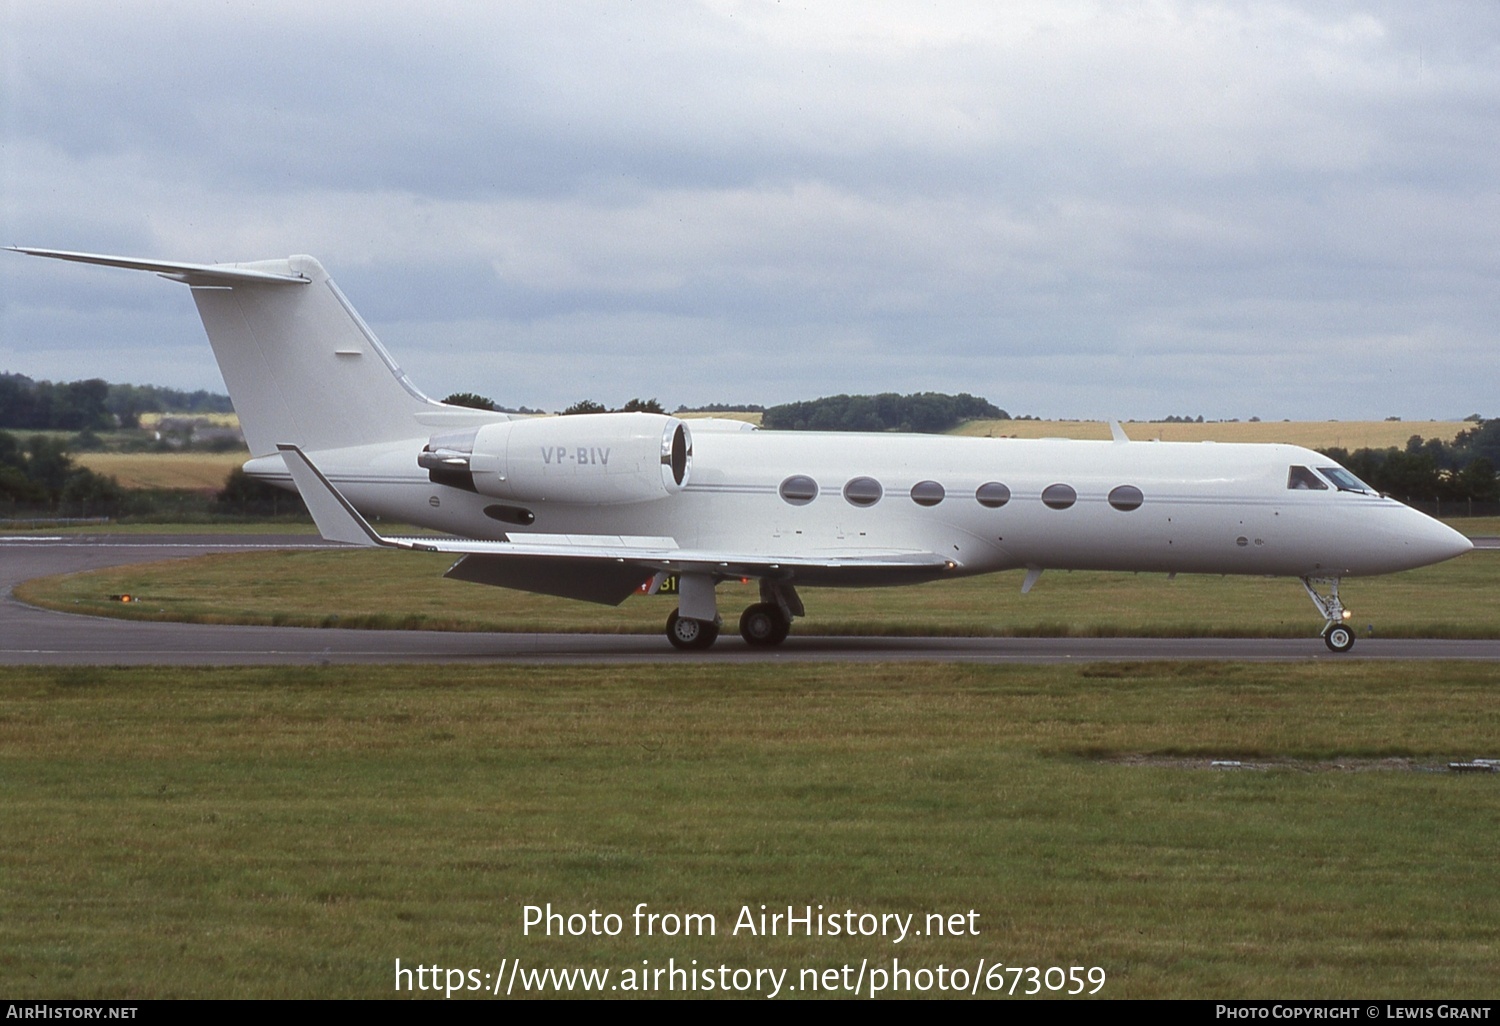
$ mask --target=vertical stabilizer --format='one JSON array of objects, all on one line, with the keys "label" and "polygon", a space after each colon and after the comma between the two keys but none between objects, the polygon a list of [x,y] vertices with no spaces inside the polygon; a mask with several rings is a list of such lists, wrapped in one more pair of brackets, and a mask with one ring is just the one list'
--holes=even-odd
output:
[{"label": "vertical stabilizer", "polygon": [[274,453],[278,444],[291,442],[311,451],[409,438],[421,432],[411,415],[439,407],[413,386],[319,264],[309,255],[236,266],[243,269],[299,277],[306,283],[292,288],[278,282],[188,283],[253,455]]},{"label": "vertical stabilizer", "polygon": [[[27,254],[84,263],[150,271],[190,287],[253,457],[275,454],[280,443],[313,451],[416,438],[429,431],[422,424],[476,423],[508,419],[507,415],[455,410],[426,398],[406,377],[314,257],[304,255],[260,262],[206,265],[49,250],[6,247]],[[418,422],[418,413],[437,414]]]}]

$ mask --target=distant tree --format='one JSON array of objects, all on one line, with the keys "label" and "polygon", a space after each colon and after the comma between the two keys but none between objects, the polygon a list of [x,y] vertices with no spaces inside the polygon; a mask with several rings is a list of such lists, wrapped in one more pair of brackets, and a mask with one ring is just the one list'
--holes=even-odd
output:
[{"label": "distant tree", "polygon": [[62,441],[43,435],[34,435],[22,445],[13,435],[0,431],[0,501],[82,509],[90,513],[108,513],[116,511],[124,500],[124,493],[115,480],[74,465]]},{"label": "distant tree", "polygon": [[33,435],[25,444],[25,468],[28,477],[46,491],[50,500],[55,502],[60,496],[69,477],[76,469],[62,441],[43,435]]},{"label": "distant tree", "polygon": [[140,414],[145,412],[218,413],[233,412],[229,397],[201,390],[189,393],[161,387],[111,384],[99,379],[64,382],[35,381],[23,375],[0,373],[0,428],[44,429],[77,431],[102,430],[119,426],[133,428],[138,426]]},{"label": "distant tree", "polygon": [[496,409],[496,404],[489,398],[475,393],[467,392],[456,392],[441,400],[444,404],[492,411]]},{"label": "distant tree", "polygon": [[804,430],[868,432],[890,431],[942,433],[965,421],[979,419],[1010,419],[1009,414],[984,399],[965,394],[920,393],[909,395],[885,393],[878,395],[842,395],[769,407],[763,413],[763,427],[774,430]]},{"label": "distant tree", "polygon": [[0,375],[0,428],[35,428],[43,426],[46,418],[38,413],[37,383],[23,375],[6,373]]},{"label": "distant tree", "polygon": [[1454,476],[1454,491],[1461,497],[1477,501],[1492,502],[1500,500],[1500,479],[1497,475],[1495,463],[1485,457],[1477,457]]},{"label": "distant tree", "polygon": [[305,513],[305,507],[299,495],[287,491],[245,474],[242,468],[236,467],[229,474],[222,489],[215,496],[215,503],[221,512],[256,515],[277,515],[285,513]]},{"label": "distant tree", "polygon": [[584,399],[563,410],[562,415],[594,414],[608,412],[607,408],[602,404],[588,399]]},{"label": "distant tree", "polygon": [[691,407],[684,405],[679,405],[675,412],[679,413],[686,412],[716,413],[721,412],[759,413],[764,411],[765,406],[754,404],[733,404],[711,403]]},{"label": "distant tree", "polygon": [[125,492],[114,478],[94,473],[84,468],[76,468],[67,478],[58,496],[59,506],[84,516],[117,513],[125,499]]},{"label": "distant tree", "polygon": [[0,502],[36,504],[47,502],[48,496],[45,489],[31,479],[27,472],[27,464],[24,450],[14,435],[0,431]]},{"label": "distant tree", "polygon": [[643,400],[639,398],[633,398],[620,408],[620,412],[666,413],[664,409],[657,399]]},{"label": "distant tree", "polygon": [[1500,417],[1479,422],[1477,426],[1463,431],[1454,439],[1453,448],[1462,459],[1484,458],[1496,465],[1500,465]]}]

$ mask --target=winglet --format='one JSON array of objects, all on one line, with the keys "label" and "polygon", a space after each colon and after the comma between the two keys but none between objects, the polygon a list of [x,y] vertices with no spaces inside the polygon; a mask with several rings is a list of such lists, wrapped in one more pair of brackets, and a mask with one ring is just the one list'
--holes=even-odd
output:
[{"label": "winglet", "polygon": [[1121,424],[1118,420],[1112,419],[1109,422],[1111,432],[1112,440],[1116,442],[1128,442],[1130,441]]},{"label": "winglet", "polygon": [[278,444],[278,448],[298,490],[324,539],[367,547],[384,546],[395,547],[393,543],[379,535],[355,508],[339,492],[298,446],[290,444]]}]

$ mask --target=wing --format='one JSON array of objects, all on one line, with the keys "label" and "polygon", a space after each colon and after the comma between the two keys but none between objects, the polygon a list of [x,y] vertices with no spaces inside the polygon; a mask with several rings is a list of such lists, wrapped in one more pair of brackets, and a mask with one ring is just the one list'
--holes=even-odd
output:
[{"label": "wing", "polygon": [[326,539],[366,547],[382,547],[461,555],[446,577],[613,605],[617,605],[657,574],[699,573],[722,579],[771,577],[808,584],[878,585],[912,583],[944,576],[958,565],[936,553],[921,551],[831,551],[809,556],[770,557],[764,554],[683,549],[671,537],[526,534],[500,541],[437,537],[386,537],[379,534],[296,445],[282,444],[277,447],[322,536]]}]

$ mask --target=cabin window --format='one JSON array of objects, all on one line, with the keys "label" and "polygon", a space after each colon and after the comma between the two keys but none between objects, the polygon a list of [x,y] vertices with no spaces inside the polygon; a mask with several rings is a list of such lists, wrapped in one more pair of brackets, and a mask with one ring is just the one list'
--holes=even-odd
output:
[{"label": "cabin window", "polygon": [[1327,490],[1327,484],[1307,467],[1303,466],[1291,466],[1289,472],[1287,488],[1291,490]]},{"label": "cabin window", "polygon": [[879,482],[869,477],[857,477],[848,481],[843,490],[843,495],[848,502],[856,506],[865,507],[871,506],[878,502],[883,494],[883,489]]},{"label": "cabin window", "polygon": [[813,501],[819,494],[819,488],[815,480],[805,475],[794,475],[784,480],[780,485],[779,494],[789,504],[798,506],[807,504]]},{"label": "cabin window", "polygon": [[933,481],[922,481],[913,486],[910,493],[912,500],[919,505],[927,507],[935,506],[943,501],[945,497],[945,489],[940,483]]},{"label": "cabin window", "polygon": [[989,482],[979,486],[975,494],[977,501],[982,505],[988,508],[999,508],[1005,505],[1011,498],[1011,491],[1005,484],[994,482]]},{"label": "cabin window", "polygon": [[1143,503],[1143,494],[1139,488],[1131,485],[1122,485],[1113,489],[1108,496],[1108,502],[1114,509],[1122,511],[1132,511],[1139,508]]},{"label": "cabin window", "polygon": [[1073,487],[1065,484],[1058,483],[1049,486],[1042,491],[1042,500],[1047,507],[1059,510],[1070,508],[1076,501],[1078,495]]}]

